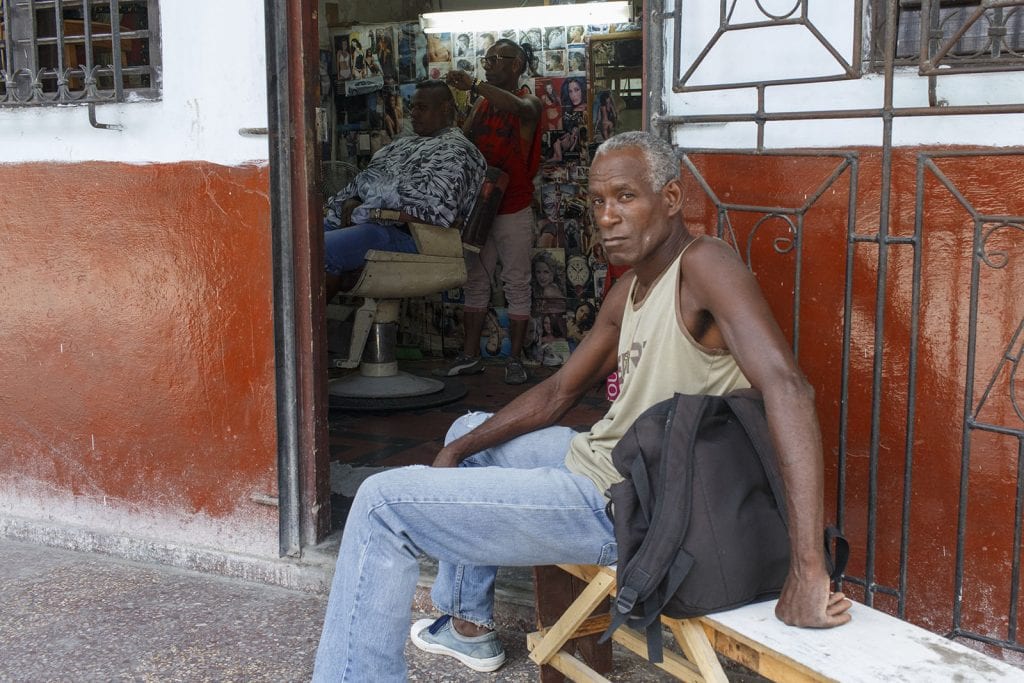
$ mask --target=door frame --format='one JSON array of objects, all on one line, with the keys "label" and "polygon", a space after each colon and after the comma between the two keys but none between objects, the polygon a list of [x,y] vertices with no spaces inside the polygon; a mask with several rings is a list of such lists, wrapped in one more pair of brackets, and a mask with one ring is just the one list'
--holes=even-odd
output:
[{"label": "door frame", "polygon": [[272,244],[278,468],[279,550],[281,556],[299,557],[304,546],[315,545],[330,533],[329,454],[327,432],[326,353],[323,276],[323,238],[318,224],[322,202],[317,181],[319,168],[315,131],[315,112],[319,82],[319,36],[317,0],[265,0],[270,195]]}]

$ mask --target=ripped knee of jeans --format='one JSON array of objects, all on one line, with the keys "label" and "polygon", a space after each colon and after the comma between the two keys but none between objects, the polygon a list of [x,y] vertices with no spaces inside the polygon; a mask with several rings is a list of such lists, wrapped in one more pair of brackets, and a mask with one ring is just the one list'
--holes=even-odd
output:
[{"label": "ripped knee of jeans", "polygon": [[457,439],[476,428],[490,417],[492,413],[472,411],[455,420],[446,434],[444,442],[446,446]]}]

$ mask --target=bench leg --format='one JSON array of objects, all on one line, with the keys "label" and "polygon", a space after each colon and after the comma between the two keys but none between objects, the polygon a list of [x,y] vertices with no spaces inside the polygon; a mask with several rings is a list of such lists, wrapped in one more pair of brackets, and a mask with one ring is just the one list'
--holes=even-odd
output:
[{"label": "bench leg", "polygon": [[[541,683],[561,683],[564,675],[577,682],[592,682],[607,681],[598,672],[608,672],[611,668],[611,653],[609,644],[597,646],[606,651],[606,664],[588,659],[585,651],[580,652],[584,663],[572,657],[571,647],[561,651],[570,639],[577,643],[586,638],[595,639],[608,627],[610,614],[593,615],[598,606],[607,612],[607,599],[616,587],[614,573],[598,567],[579,565],[560,565],[556,567],[535,567],[537,619],[541,630],[526,635],[531,660],[541,665]],[[663,617],[661,622],[669,628],[686,658],[667,650],[663,652],[664,661],[657,666],[680,680],[692,683],[729,683],[707,634],[698,619],[674,619]],[[612,635],[615,641],[643,657],[648,657],[646,638],[623,625]],[[553,619],[557,619],[551,626],[544,628]],[[570,603],[569,595],[577,595]]]},{"label": "bench leg", "polygon": [[[542,629],[553,625],[569,606],[587,587],[587,582],[580,579],[555,566],[534,566],[534,582],[536,589],[537,626]],[[600,632],[590,635],[574,638],[567,649],[579,654],[590,668],[597,672],[605,674],[611,671],[611,642],[601,643],[597,642],[601,636]],[[541,668],[541,683],[561,683],[563,676],[554,668],[544,664]],[[596,611],[600,612],[601,604]]]},{"label": "bench leg", "polygon": [[[555,658],[562,647],[597,608],[603,606],[614,585],[614,578],[609,576],[599,577],[588,584],[568,574],[556,567],[535,567],[537,621],[542,630],[531,639],[531,659],[541,665],[541,682],[546,683],[563,680],[562,674],[547,664]],[[612,662],[610,643],[600,644],[596,643],[602,629],[590,630],[591,634],[574,639],[579,653],[593,673],[610,671]],[[603,680],[601,677],[588,680]],[[606,624],[606,617],[600,624]]]},{"label": "bench leg", "polygon": [[673,619],[668,622],[673,635],[689,661],[696,665],[708,683],[728,683],[727,679],[715,652],[702,627],[696,619],[687,619],[679,620]]}]

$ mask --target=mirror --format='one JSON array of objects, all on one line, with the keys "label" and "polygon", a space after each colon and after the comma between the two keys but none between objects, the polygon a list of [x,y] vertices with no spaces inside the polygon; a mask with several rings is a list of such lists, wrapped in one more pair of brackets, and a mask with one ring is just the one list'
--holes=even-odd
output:
[{"label": "mirror", "polygon": [[588,79],[591,105],[590,124],[593,144],[598,144],[614,134],[625,131],[643,129],[643,47],[641,31],[590,35],[588,47]]}]

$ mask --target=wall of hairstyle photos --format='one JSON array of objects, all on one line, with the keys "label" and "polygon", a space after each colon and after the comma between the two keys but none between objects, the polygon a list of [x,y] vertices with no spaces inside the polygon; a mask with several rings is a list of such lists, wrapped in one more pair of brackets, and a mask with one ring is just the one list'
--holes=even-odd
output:
[{"label": "wall of hairstyle photos", "polygon": [[[424,34],[416,21],[377,25],[358,25],[332,29],[330,49],[321,50],[322,94],[334,116],[324,143],[324,158],[364,167],[374,152],[398,136],[412,133],[407,111],[417,81],[442,78],[454,68],[483,78],[480,58],[497,39],[506,38],[535,47],[534,61],[521,86],[541,98],[542,164],[536,182],[533,269],[533,314],[524,351],[529,364],[560,366],[593,326],[608,279],[608,265],[589,218],[586,184],[591,153],[605,137],[620,130],[616,125],[615,99],[607,92],[592,92],[587,78],[591,36],[638,30],[636,24],[618,25],[541,27],[466,33]],[[462,290],[404,302],[399,343],[433,355],[460,350],[463,342]],[[494,296],[481,343],[484,356],[506,356],[509,351],[508,320],[500,285],[494,287]],[[454,92],[464,118],[471,105],[466,93]]]}]

